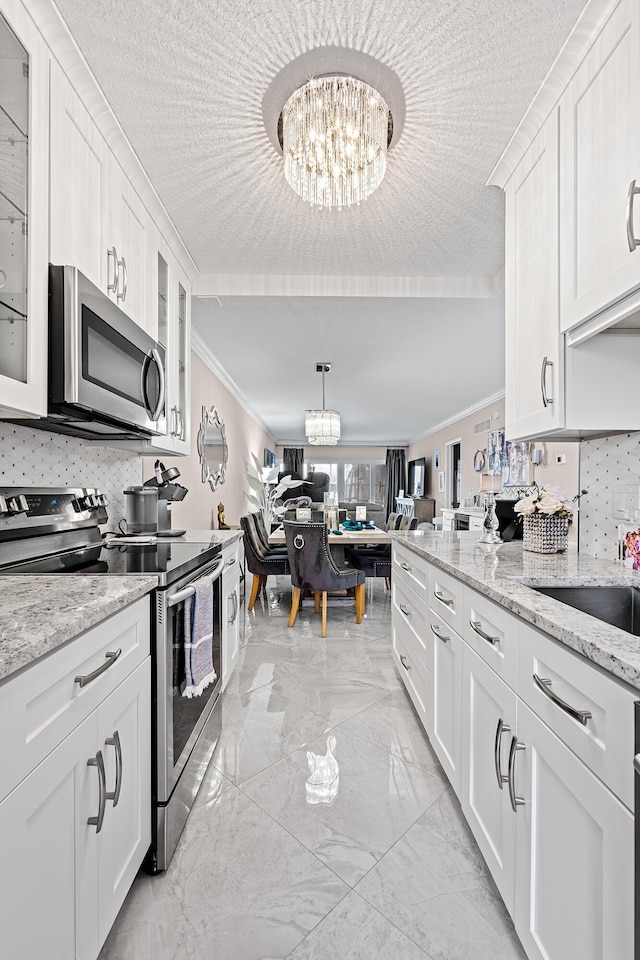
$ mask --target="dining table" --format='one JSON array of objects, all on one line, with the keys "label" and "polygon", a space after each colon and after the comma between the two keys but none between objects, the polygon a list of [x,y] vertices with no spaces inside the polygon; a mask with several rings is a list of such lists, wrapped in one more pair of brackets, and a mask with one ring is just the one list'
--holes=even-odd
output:
[{"label": "dining table", "polygon": [[[385,544],[391,542],[391,537],[388,531],[375,527],[359,530],[351,530],[340,525],[339,532],[329,531],[328,538],[329,544],[353,545],[358,544]],[[269,535],[269,545],[284,545],[286,541],[284,529],[282,523]]]}]

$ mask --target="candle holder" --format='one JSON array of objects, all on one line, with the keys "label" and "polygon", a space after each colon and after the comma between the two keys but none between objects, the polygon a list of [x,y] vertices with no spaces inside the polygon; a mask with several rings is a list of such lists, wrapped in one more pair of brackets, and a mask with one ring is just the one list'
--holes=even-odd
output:
[{"label": "candle holder", "polygon": [[481,485],[483,493],[485,512],[483,523],[483,531],[478,543],[491,544],[498,544],[502,542],[498,532],[499,528],[499,522],[496,514],[495,505],[495,493],[502,488],[502,477],[488,474],[484,474],[481,481]]}]

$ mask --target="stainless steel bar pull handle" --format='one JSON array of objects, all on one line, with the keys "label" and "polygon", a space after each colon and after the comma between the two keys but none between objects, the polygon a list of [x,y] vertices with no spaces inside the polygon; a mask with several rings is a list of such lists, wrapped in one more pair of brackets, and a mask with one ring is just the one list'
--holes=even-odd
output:
[{"label": "stainless steel bar pull handle", "polygon": [[640,775],[640,754],[636,754],[636,755],[633,760],[633,765],[635,773]]},{"label": "stainless steel bar pull handle", "polygon": [[406,563],[402,561],[400,565],[403,570],[404,570],[408,572],[411,571],[412,567]]},{"label": "stainless steel bar pull handle", "polygon": [[75,677],[74,682],[79,684],[80,687],[83,688],[101,675],[112,666],[121,655],[121,648],[119,648],[115,651],[105,653],[106,662],[91,673],[87,675],[79,675]]},{"label": "stainless steel bar pull handle", "polygon": [[96,766],[98,770],[99,796],[99,804],[98,815],[94,817],[89,817],[87,821],[88,825],[96,826],[96,834],[101,831],[105,815],[106,801],[106,777],[103,756],[101,750],[98,750],[96,755],[87,761],[87,766]]},{"label": "stainless steel bar pull handle", "polygon": [[517,752],[525,749],[525,745],[517,740],[516,736],[513,736],[511,743],[509,755],[508,780],[509,794],[511,805],[515,814],[517,811],[517,807],[525,803],[525,799],[516,795],[515,789],[515,765]]},{"label": "stainless steel bar pull handle", "polygon": [[151,416],[152,419],[157,421],[162,413],[165,401],[165,375],[162,361],[157,349],[153,348],[151,352],[152,360],[155,362],[158,373],[159,383],[158,400],[157,405]]},{"label": "stainless steel bar pull handle", "polygon": [[400,654],[399,657],[401,662],[404,669],[408,671],[411,670],[411,666],[409,665],[405,662],[407,659],[405,655]]},{"label": "stainless steel bar pull handle", "polygon": [[[174,594],[170,596],[166,603],[167,607],[172,607],[181,603],[195,595],[195,587],[190,585],[178,591]],[[221,574],[225,563],[224,558],[221,557],[216,563],[214,570],[205,578],[213,583]]]},{"label": "stainless steel bar pull handle", "polygon": [[588,720],[592,718],[592,713],[587,710],[581,710],[573,707],[557,695],[552,689],[552,681],[548,678],[542,678],[534,673],[533,680],[542,693],[560,708],[581,724],[586,726]]},{"label": "stainless steel bar pull handle", "polygon": [[453,606],[454,601],[449,599],[445,598],[443,594],[437,590],[433,591],[435,598],[445,605],[449,607]]},{"label": "stainless steel bar pull handle", "polygon": [[548,396],[546,382],[546,375],[548,367],[553,367],[553,362],[546,356],[544,356],[542,361],[541,370],[541,391],[543,406],[546,408],[553,403],[553,398]]},{"label": "stainless steel bar pull handle", "polygon": [[470,618],[469,623],[476,634],[486,641],[493,645],[497,645],[500,641],[500,637],[491,636],[481,629],[481,621],[475,621]]},{"label": "stainless steel bar pull handle", "polygon": [[446,643],[450,642],[450,636],[446,636],[440,633],[438,625],[430,624],[430,628],[432,632],[436,637]]},{"label": "stainless steel bar pull handle", "polygon": [[122,290],[118,289],[117,292],[117,300],[125,301],[127,296],[128,276],[127,271],[126,260],[124,257],[117,261],[118,267],[118,285],[119,287],[120,266],[123,270],[123,281]]},{"label": "stainless steel bar pull handle", "polygon": [[123,763],[123,759],[121,743],[117,729],[111,737],[107,737],[104,744],[115,747],[116,769],[116,775],[114,791],[107,791],[105,795],[106,799],[113,801],[113,807],[117,806],[120,796],[122,783]]},{"label": "stainless steel bar pull handle", "polygon": [[503,774],[501,768],[501,761],[500,757],[502,734],[511,732],[511,727],[504,723],[501,717],[497,725],[495,737],[494,750],[494,764],[498,786],[502,791],[504,783],[508,782],[508,776]]},{"label": "stainless steel bar pull handle", "polygon": [[407,617],[411,616],[411,611],[406,608],[402,603],[399,603],[399,608],[403,614]]},{"label": "stainless steel bar pull handle", "polygon": [[[107,250],[108,257],[107,276],[107,290],[118,295],[119,276],[118,257],[116,248],[114,246]],[[113,279],[109,281],[109,267],[111,258],[113,261]]]},{"label": "stainless steel bar pull handle", "polygon": [[228,602],[232,602],[233,606],[233,611],[231,615],[228,619],[228,623],[232,624],[235,622],[238,612],[238,601],[237,590],[234,589],[233,593],[227,598]]},{"label": "stainless steel bar pull handle", "polygon": [[627,199],[626,222],[627,236],[628,244],[630,252],[634,252],[639,241],[635,238],[634,225],[634,196],[640,193],[640,187],[636,186],[636,181],[635,179],[630,182]]}]

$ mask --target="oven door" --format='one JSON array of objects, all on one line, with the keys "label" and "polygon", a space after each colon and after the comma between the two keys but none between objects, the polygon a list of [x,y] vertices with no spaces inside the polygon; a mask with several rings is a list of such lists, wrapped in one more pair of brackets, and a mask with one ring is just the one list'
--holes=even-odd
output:
[{"label": "oven door", "polygon": [[[222,666],[221,659],[221,576],[225,561],[221,556],[212,563],[167,589],[157,591],[156,598],[155,688],[157,737],[156,754],[157,766],[156,795],[158,804],[166,804],[183,772],[213,709],[221,689]],[[194,594],[193,581],[209,578],[213,592],[213,612],[212,656],[217,679],[197,697],[187,698],[174,685],[178,658],[184,657],[183,644],[178,641],[178,618],[184,616],[185,602]]]},{"label": "oven door", "polygon": [[155,341],[100,290],[75,268],[50,266],[50,327],[52,352],[50,358],[50,413],[68,414],[73,408],[91,414],[99,423],[101,418],[135,428],[147,434],[166,434],[164,347]]}]

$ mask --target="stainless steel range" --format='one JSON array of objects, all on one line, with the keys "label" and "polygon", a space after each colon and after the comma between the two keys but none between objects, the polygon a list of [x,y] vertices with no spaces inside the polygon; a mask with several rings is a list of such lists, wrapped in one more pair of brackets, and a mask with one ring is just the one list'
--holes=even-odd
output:
[{"label": "stainless steel range", "polygon": [[[0,574],[111,575],[156,574],[159,585],[152,595],[152,721],[153,743],[152,772],[152,845],[147,860],[147,868],[154,873],[166,868],[180,836],[220,734],[221,648],[221,600],[222,546],[214,531],[206,542],[175,538],[136,545],[101,534],[99,524],[107,523],[106,498],[96,488],[0,488]],[[186,601],[195,593],[194,581],[205,577],[211,581],[214,599],[213,660],[218,679],[198,697],[184,698],[174,680],[182,650],[177,627]]]}]

